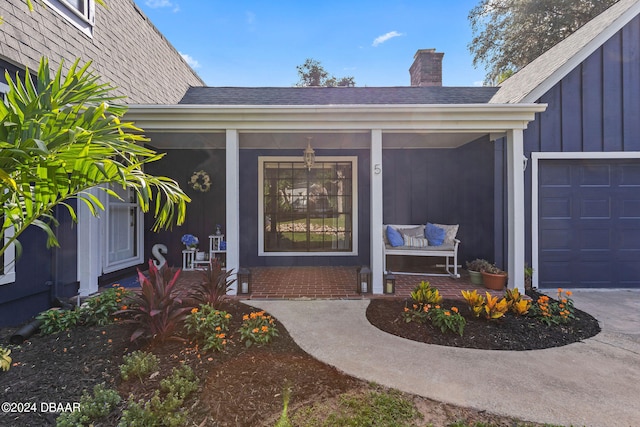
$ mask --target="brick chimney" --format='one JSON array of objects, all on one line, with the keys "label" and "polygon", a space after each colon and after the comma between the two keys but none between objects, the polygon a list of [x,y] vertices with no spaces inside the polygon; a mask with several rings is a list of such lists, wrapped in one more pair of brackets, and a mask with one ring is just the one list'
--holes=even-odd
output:
[{"label": "brick chimney", "polygon": [[442,60],[445,53],[439,53],[434,49],[419,49],[414,56],[414,61],[410,68],[411,86],[442,86]]}]

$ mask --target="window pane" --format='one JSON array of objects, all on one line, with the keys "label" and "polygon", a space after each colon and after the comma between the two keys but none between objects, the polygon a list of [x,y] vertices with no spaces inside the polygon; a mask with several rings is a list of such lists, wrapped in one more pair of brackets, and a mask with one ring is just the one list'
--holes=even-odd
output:
[{"label": "window pane", "polygon": [[264,193],[263,197],[265,238],[263,250],[275,252],[285,251],[314,252],[352,251],[352,200],[351,162],[317,162],[311,170],[307,169],[302,162],[264,162]]}]

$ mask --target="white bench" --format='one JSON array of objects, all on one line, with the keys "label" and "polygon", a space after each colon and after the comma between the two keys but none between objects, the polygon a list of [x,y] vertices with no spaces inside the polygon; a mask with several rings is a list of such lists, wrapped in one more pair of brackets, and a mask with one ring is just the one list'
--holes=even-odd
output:
[{"label": "white bench", "polygon": [[[421,226],[423,230],[425,225],[404,225],[388,224],[383,226],[384,250],[384,272],[388,272],[386,265],[386,255],[413,256],[442,257],[446,258],[446,262],[444,266],[446,273],[421,273],[399,272],[394,272],[394,274],[409,274],[439,276],[449,276],[453,278],[460,278],[458,271],[458,248],[461,240],[453,238],[453,244],[437,246],[418,247],[406,246],[391,246],[387,239],[387,227],[391,226],[402,233],[402,230],[411,230]],[[450,258],[453,258],[453,263],[451,264]],[[453,266],[453,272],[451,269]]]}]

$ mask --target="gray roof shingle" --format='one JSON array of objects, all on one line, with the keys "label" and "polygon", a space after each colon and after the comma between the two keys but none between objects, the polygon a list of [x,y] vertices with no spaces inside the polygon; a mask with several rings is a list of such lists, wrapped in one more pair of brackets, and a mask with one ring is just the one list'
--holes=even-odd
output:
[{"label": "gray roof shingle", "polygon": [[487,103],[498,89],[491,87],[332,87],[190,87],[179,104],[224,105],[359,105],[420,104],[424,105],[435,104],[478,104]]}]

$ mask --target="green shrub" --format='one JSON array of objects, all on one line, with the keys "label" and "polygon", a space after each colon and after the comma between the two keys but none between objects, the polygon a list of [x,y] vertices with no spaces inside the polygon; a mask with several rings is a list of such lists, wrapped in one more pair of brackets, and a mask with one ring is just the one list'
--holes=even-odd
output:
[{"label": "green shrub", "polygon": [[83,306],[82,311],[85,323],[89,325],[97,325],[102,326],[113,322],[114,317],[114,313],[118,311],[126,308],[124,301],[132,296],[132,292],[118,285],[113,285],[113,287],[105,290],[98,295],[92,297],[86,300]]},{"label": "green shrub", "polygon": [[93,395],[88,394],[85,390],[80,400],[80,409],[77,411],[62,413],[56,420],[56,426],[61,427],[90,426],[109,415],[116,407],[120,403],[121,399],[116,390],[107,389],[104,384],[97,384],[93,390]]},{"label": "green shrub", "polygon": [[217,310],[213,306],[206,304],[202,304],[197,308],[193,308],[185,320],[185,327],[189,336],[201,344],[203,351],[214,350],[221,351],[227,343],[227,334],[230,320],[232,316],[228,312]]},{"label": "green shrub", "polygon": [[80,310],[65,310],[53,308],[55,309],[50,309],[39,314],[36,318],[44,323],[39,327],[42,334],[52,334],[66,331],[76,326],[79,322],[82,314]]},{"label": "green shrub", "polygon": [[120,372],[123,380],[128,381],[132,376],[136,376],[142,383],[143,378],[149,374],[159,369],[159,360],[157,356],[151,353],[140,351],[135,351],[128,354],[123,357],[123,363],[120,367]]},{"label": "green shrub", "polygon": [[278,330],[275,325],[275,320],[270,315],[266,315],[264,311],[254,312],[243,316],[243,323],[239,330],[241,338],[241,341],[245,341],[245,345],[249,347],[253,344],[266,344],[271,342],[274,337],[279,336]]},{"label": "green shrub", "polygon": [[190,367],[185,365],[181,367],[173,369],[171,376],[162,380],[160,390],[155,390],[153,397],[149,400],[141,400],[135,401],[131,395],[118,425],[120,427],[155,426],[165,426],[172,427],[183,426],[186,420],[186,414],[181,408],[186,398],[198,388],[196,377]]}]

